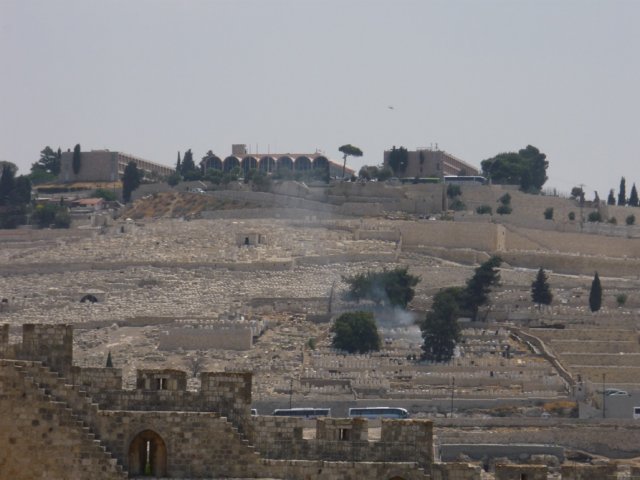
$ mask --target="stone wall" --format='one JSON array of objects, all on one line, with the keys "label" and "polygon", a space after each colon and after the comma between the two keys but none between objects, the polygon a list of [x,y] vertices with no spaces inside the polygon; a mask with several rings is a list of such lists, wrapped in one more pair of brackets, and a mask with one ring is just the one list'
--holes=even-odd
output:
[{"label": "stone wall", "polygon": [[448,462],[446,463],[433,463],[431,470],[431,475],[433,480],[481,480],[481,469],[479,466],[458,462]]},{"label": "stone wall", "polygon": [[561,476],[562,480],[612,480],[617,478],[617,466],[614,464],[610,464],[606,465],[561,465]]},{"label": "stone wall", "polygon": [[402,244],[409,247],[423,245],[431,247],[462,248],[468,248],[491,252],[504,250],[506,233],[503,226],[494,224],[458,222],[432,221],[427,221],[421,222],[397,222],[397,227],[400,231],[402,236]]},{"label": "stone wall", "polygon": [[[607,237],[605,242],[602,235],[594,235],[583,233],[571,233],[543,231],[527,228],[517,228],[515,231],[526,238],[540,245],[547,250],[553,252],[561,252],[566,254],[601,255],[612,257],[625,257],[636,258],[640,256],[640,246],[635,239]],[[514,242],[515,237],[507,236],[507,250],[517,250],[521,249],[518,244]]]},{"label": "stone wall", "polygon": [[[565,448],[573,448],[618,458],[629,458],[637,455],[637,446],[640,442],[640,426],[628,421],[616,421],[608,420],[601,422],[594,420],[555,421],[554,419],[545,419],[546,427],[542,425],[541,419],[531,419],[536,422],[536,426],[527,426],[528,419],[496,419],[489,422],[479,420],[465,429],[459,427],[454,430],[438,428],[438,439],[443,444],[468,444],[472,445],[487,444],[498,444],[506,446],[521,444],[559,445]],[[507,420],[510,425],[498,426],[497,420]],[[478,426],[483,426],[483,430],[477,430]],[[446,424],[439,421],[438,426]],[[487,428],[489,424],[493,424],[492,428]]]},{"label": "stone wall", "polygon": [[368,441],[369,422],[365,419],[355,418],[323,418],[315,420],[316,435],[314,439],[303,439],[303,430],[310,422],[301,418],[264,416],[251,418],[250,440],[263,455],[270,458],[304,458],[310,460],[388,461],[388,459],[404,462],[417,462],[425,468],[433,462],[433,429],[432,422],[427,420],[383,420],[381,424],[381,436],[379,441]]},{"label": "stone wall", "polygon": [[497,464],[495,467],[495,480],[519,480],[523,479],[530,480],[547,480],[548,468],[546,465],[519,465]]},{"label": "stone wall", "polygon": [[71,371],[72,361],[73,334],[71,325],[24,324],[23,327],[23,339],[19,354],[20,358],[40,361],[64,375],[69,375]]},{"label": "stone wall", "polygon": [[115,390],[121,390],[123,385],[122,380],[122,369],[118,368],[107,368],[87,367],[81,368],[73,366],[71,377],[73,384],[86,387],[88,391]]},{"label": "stone wall", "polygon": [[40,388],[32,383],[28,383],[11,362],[0,360],[0,432],[0,478],[16,480],[30,480],[36,478],[63,478],[71,480],[83,480],[88,478],[102,480],[110,480],[126,478],[109,454],[102,451],[100,444],[85,432],[78,420],[71,415],[63,404],[51,402]]}]

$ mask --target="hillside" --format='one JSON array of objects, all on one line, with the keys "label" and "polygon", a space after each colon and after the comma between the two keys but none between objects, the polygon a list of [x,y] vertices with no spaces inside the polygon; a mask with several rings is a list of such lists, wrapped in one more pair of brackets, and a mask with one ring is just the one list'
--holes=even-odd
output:
[{"label": "hillside", "polygon": [[211,196],[195,193],[171,192],[164,192],[147,196],[135,201],[132,205],[127,207],[123,213],[123,217],[136,219],[165,217],[166,218],[192,217],[197,216],[204,210],[228,210],[248,208],[253,208],[257,205],[245,201],[223,200],[215,198]]}]

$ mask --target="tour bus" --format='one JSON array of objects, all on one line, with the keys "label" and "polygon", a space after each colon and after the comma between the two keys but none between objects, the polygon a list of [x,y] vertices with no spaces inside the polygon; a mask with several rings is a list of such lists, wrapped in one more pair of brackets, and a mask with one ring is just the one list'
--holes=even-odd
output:
[{"label": "tour bus", "polygon": [[442,180],[438,177],[405,177],[399,179],[402,184],[436,184],[441,183]]},{"label": "tour bus", "polygon": [[483,185],[487,184],[487,179],[482,176],[444,176],[444,182],[450,184],[479,184]]},{"label": "tour bus", "polygon": [[640,420],[640,406],[637,406],[633,407],[633,416],[634,420]]},{"label": "tour bus", "polygon": [[349,417],[359,417],[371,419],[386,418],[401,419],[405,419],[409,417],[409,414],[407,410],[403,408],[389,407],[358,407],[358,408],[349,408]]},{"label": "tour bus", "polygon": [[323,417],[327,417],[331,415],[331,408],[292,408],[290,409],[277,409],[273,411],[273,416],[279,416],[300,417],[312,419],[313,418]]}]

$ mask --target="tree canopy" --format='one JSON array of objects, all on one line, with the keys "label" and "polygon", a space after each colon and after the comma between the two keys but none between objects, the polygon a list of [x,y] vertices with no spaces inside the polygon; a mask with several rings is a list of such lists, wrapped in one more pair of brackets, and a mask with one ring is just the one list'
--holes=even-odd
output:
[{"label": "tree canopy", "polygon": [[338,317],[330,330],[334,335],[332,342],[332,346],[337,349],[346,351],[350,353],[366,353],[370,351],[379,351],[381,344],[381,340],[372,312],[357,311],[353,312],[347,312]]},{"label": "tree canopy", "polygon": [[549,164],[544,153],[542,153],[534,146],[528,145],[527,147],[516,152],[511,152],[501,153],[489,159],[483,160],[481,163],[483,174],[490,179],[492,183],[499,184],[519,185],[521,190],[526,191],[534,191],[538,192],[542,187],[548,178],[546,172]]},{"label": "tree canopy", "polygon": [[381,272],[367,272],[354,275],[350,277],[342,277],[349,287],[346,296],[347,300],[370,300],[379,305],[405,308],[415,295],[414,287],[419,283],[420,277],[409,274],[407,267],[399,267],[393,270],[384,270]]},{"label": "tree canopy", "polygon": [[343,154],[344,161],[343,164],[343,173],[342,175],[344,179],[346,168],[346,161],[348,156],[362,157],[363,153],[362,150],[359,148],[350,144],[341,145],[338,150]]},{"label": "tree canopy", "polygon": [[422,349],[423,351],[423,358],[437,362],[447,361],[451,359],[453,355],[456,343],[460,341],[460,328],[457,321],[459,313],[459,300],[462,293],[462,287],[453,287],[441,290],[435,295],[432,307],[420,325],[423,341]]},{"label": "tree canopy", "polygon": [[126,204],[131,200],[131,193],[140,185],[141,177],[141,173],[138,169],[134,161],[130,161],[125,168],[122,183],[123,181],[123,199]]},{"label": "tree canopy", "polygon": [[631,191],[629,196],[628,203],[629,206],[635,206],[635,207],[639,206],[639,199],[638,194],[635,183],[633,183]]},{"label": "tree canopy", "polygon": [[602,289],[601,284],[598,273],[596,271],[593,279],[589,295],[589,306],[591,311],[595,312],[600,310],[602,301]]},{"label": "tree canopy", "polygon": [[476,319],[478,313],[479,307],[488,303],[491,287],[499,284],[500,276],[498,269],[503,260],[498,256],[493,256],[476,268],[473,277],[468,280],[462,296],[464,309],[467,312],[471,315],[473,319]]},{"label": "tree canopy", "polygon": [[552,301],[553,297],[551,292],[546,273],[543,268],[540,268],[537,274],[536,279],[532,282],[531,291],[532,301],[539,305],[550,305]]},{"label": "tree canopy", "polygon": [[617,203],[620,207],[626,205],[627,201],[626,196],[626,182],[625,177],[622,177],[620,181],[620,185],[619,190]]},{"label": "tree canopy", "polygon": [[459,341],[460,331],[457,320],[460,315],[471,315],[475,320],[479,307],[488,302],[488,296],[491,287],[498,283],[500,277],[497,269],[502,261],[499,257],[493,256],[477,268],[472,278],[468,280],[465,287],[452,287],[441,290],[435,295],[431,309],[427,314],[425,320],[420,324],[423,340],[423,358],[438,362],[448,360],[452,357],[455,345]]},{"label": "tree canopy", "polygon": [[72,162],[72,169],[74,174],[76,175],[79,173],[81,166],[81,148],[80,144],[76,144],[73,151]]},{"label": "tree canopy", "polygon": [[408,151],[405,147],[401,146],[397,148],[393,146],[389,154],[389,158],[388,162],[389,166],[393,172],[395,176],[400,176],[404,174],[408,165],[408,160],[409,158]]},{"label": "tree canopy", "polygon": [[40,159],[36,162],[32,164],[30,177],[32,181],[41,179],[44,181],[55,179],[60,172],[61,160],[61,151],[59,147],[56,153],[51,147],[47,146],[40,152]]}]

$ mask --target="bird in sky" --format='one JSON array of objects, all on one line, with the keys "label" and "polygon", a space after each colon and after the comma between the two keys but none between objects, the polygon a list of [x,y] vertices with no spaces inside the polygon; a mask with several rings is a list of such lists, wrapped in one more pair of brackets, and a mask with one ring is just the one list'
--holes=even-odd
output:
[{"label": "bird in sky", "polygon": [[387,107],[387,108],[391,110],[394,110],[394,106],[390,105]]}]

